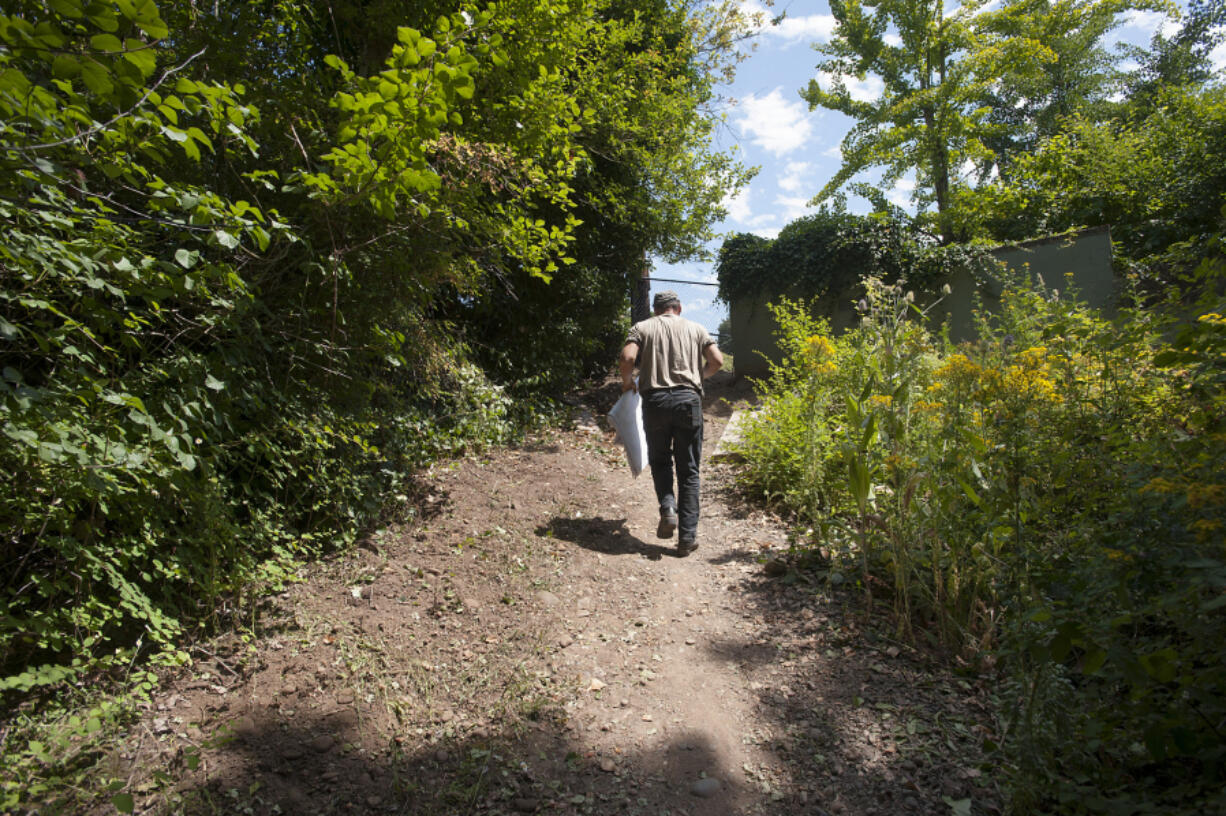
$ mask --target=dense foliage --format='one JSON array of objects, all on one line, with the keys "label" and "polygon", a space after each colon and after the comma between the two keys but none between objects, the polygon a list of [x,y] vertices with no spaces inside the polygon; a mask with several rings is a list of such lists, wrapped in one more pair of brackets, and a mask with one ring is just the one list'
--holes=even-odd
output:
[{"label": "dense foliage", "polygon": [[730,66],[741,15],[730,6],[606,0],[516,0],[495,4],[225,0],[207,4],[16,0],[0,16],[0,425],[0,469],[8,477],[0,499],[0,686],[6,701],[154,654],[173,661],[183,627],[237,604],[245,587],[292,578],[296,557],[348,541],[380,515],[410,506],[413,470],[440,456],[506,439],[537,399],[612,357],[630,286],[647,251],[680,258],[697,250],[743,170],[711,148],[708,101],[718,72]]},{"label": "dense foliage", "polygon": [[[1226,564],[1222,549],[1226,504],[1223,410],[1222,236],[1226,233],[1226,139],[1222,89],[1207,60],[1223,37],[1226,5],[1217,0],[1191,4],[1181,30],[1142,49],[1107,50],[1104,37],[1133,9],[1169,10],[1164,4],[1109,0],[1012,0],[1001,5],[831,2],[836,29],[805,95],[812,105],[841,110],[855,121],[843,144],[843,167],[816,197],[837,207],[792,223],[774,241],[742,234],[725,241],[719,260],[721,295],[729,302],[749,295],[774,302],[783,356],[763,387],[763,408],[745,435],[745,487],[796,516],[801,530],[797,556],[827,569],[830,582],[862,591],[866,607],[888,603],[900,637],[928,641],[956,652],[999,683],[1000,728],[986,740],[1016,813],[1205,813],[1226,810],[1220,783],[1226,771]],[[1113,321],[1019,279],[1008,284],[999,314],[979,314],[977,342],[953,347],[924,320],[936,279],[986,261],[975,249],[1101,225],[1112,228],[1121,302],[1145,305]],[[913,174],[918,214],[909,218],[857,178],[880,167],[884,185]],[[816,316],[859,298],[858,326],[838,337]],[[841,210],[844,187],[866,197],[877,212],[856,218]],[[880,79],[884,92],[869,102],[851,93],[850,81]]]},{"label": "dense foliage", "polygon": [[1002,728],[988,740],[1008,775],[1017,813],[1204,813],[1223,808],[1220,780],[1226,769],[1226,694],[1226,564],[1221,547],[1226,511],[1226,447],[1223,443],[1222,383],[1226,330],[1220,303],[1203,305],[1173,343],[1162,339],[1163,326],[1141,313],[1114,325],[1076,304],[1013,281],[996,316],[981,315],[978,343],[952,348],[929,333],[906,289],[869,280],[861,327],[836,338],[801,304],[784,300],[776,309],[785,356],[763,388],[763,409],[745,432],[746,485],[813,528],[800,546],[805,554],[821,552],[832,583],[859,587],[869,607],[881,599],[892,606],[899,636],[931,640],[982,662],[990,654],[1000,661]]},{"label": "dense foliage", "polygon": [[[1209,55],[1222,38],[1225,6],[1218,0],[1193,3],[1178,32],[1168,39],[1158,34],[1149,49],[1107,47],[1107,37],[1131,14],[1142,10],[1179,16],[1172,6],[1159,0],[1015,0],[1002,4],[965,3],[951,10],[922,0],[891,0],[879,3],[831,2],[836,26],[830,42],[816,46],[823,59],[803,95],[812,106],[839,110],[855,122],[842,142],[843,165],[814,199],[840,201],[844,187],[865,196],[880,212],[889,210],[880,189],[913,175],[919,220],[946,241],[1025,239],[1075,226],[1119,222],[1123,203],[1125,220],[1143,220],[1142,202],[1121,201],[1129,192],[1175,205],[1180,173],[1194,180],[1219,174],[1220,162],[1196,163],[1195,152],[1217,153],[1220,142]],[[872,101],[848,89],[849,80],[880,82],[883,91]],[[1219,183],[1202,202],[1214,218],[1221,204]],[[1070,164],[1068,179],[1035,178],[1065,163]],[[877,167],[883,172],[879,187],[864,183],[862,173]],[[1035,183],[1045,188],[1046,200],[1034,196]]]},{"label": "dense foliage", "polygon": [[961,245],[940,245],[912,222],[897,214],[863,217],[824,208],[815,214],[803,217],[785,226],[774,240],[743,232],[727,238],[721,246],[716,264],[720,298],[729,304],[743,298],[773,300],[781,296],[822,303],[827,307],[857,301],[864,295],[863,279],[870,276],[890,283],[906,277],[923,299],[929,302],[939,296],[939,288],[952,269],[968,269],[985,275],[995,271],[995,262],[986,248]]}]

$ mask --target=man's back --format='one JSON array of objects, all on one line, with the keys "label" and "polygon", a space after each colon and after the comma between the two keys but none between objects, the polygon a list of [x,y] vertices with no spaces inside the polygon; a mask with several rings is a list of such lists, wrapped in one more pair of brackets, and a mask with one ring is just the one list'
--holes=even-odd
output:
[{"label": "man's back", "polygon": [[676,314],[665,313],[634,324],[628,336],[628,342],[637,343],[641,350],[639,385],[640,392],[686,386],[702,394],[704,350],[714,342],[705,328]]}]

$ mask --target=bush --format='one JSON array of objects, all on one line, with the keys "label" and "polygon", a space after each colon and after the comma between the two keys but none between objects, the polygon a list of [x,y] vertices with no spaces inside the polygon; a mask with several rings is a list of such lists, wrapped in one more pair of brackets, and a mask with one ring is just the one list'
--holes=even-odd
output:
[{"label": "bush", "polygon": [[833,555],[832,583],[855,582],[871,606],[886,587],[900,636],[932,640],[976,660],[991,651],[1005,673],[998,747],[1011,776],[1015,812],[1206,812],[1226,765],[1225,557],[1220,545],[1226,495],[1221,387],[1226,321],[1210,310],[1171,344],[1162,340],[1153,317],[1135,313],[1113,325],[1072,300],[1054,298],[1019,279],[1007,285],[999,315],[979,315],[979,341],[954,348],[929,332],[905,287],[867,279],[861,327],[835,339],[797,303],[776,306],[785,358],[762,386],[764,410],[745,432],[745,487],[790,510],[815,533],[805,544]]}]

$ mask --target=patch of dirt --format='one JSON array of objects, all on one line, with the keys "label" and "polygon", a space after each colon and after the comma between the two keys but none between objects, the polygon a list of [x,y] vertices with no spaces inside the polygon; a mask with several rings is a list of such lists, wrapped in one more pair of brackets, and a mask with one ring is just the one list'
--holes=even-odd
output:
[{"label": "patch of dirt", "polygon": [[[836,594],[782,564],[788,530],[777,519],[739,504],[731,490],[734,466],[704,462],[699,550],[685,558],[655,536],[656,513],[650,478],[632,479],[617,443],[589,418],[604,413],[618,394],[612,383],[586,397],[588,418],[571,431],[545,434],[526,446],[459,461],[429,473],[428,520],[385,531],[343,558],[313,566],[249,635],[206,644],[191,671],[165,685],[148,716],[115,759],[128,769],[139,812],[331,814],[809,814],[949,813],[952,804],[969,799],[976,813],[996,812],[996,799],[979,751],[989,720],[982,690],[911,649],[862,627],[852,594]],[[748,387],[719,374],[706,394],[706,453],[712,452],[734,406],[749,399]]]}]

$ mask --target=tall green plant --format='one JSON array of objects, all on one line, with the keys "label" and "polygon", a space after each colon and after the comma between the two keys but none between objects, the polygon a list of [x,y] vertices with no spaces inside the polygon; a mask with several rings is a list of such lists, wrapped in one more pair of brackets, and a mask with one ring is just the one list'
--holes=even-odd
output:
[{"label": "tall green plant", "polygon": [[762,468],[774,478],[770,489],[817,532],[814,542],[835,554],[832,581],[854,563],[864,584],[892,587],[900,634],[931,638],[976,659],[990,651],[1004,673],[998,754],[1012,781],[1015,812],[1201,812],[1218,804],[1224,753],[1220,686],[1226,670],[1220,621],[1226,578],[1219,542],[1226,507],[1221,440],[1221,310],[1208,306],[1168,344],[1151,314],[1127,314],[1116,323],[1021,279],[1008,281],[998,313],[981,315],[977,342],[954,348],[936,342],[920,325],[899,319],[908,311],[905,291],[868,282],[864,324],[829,344],[838,350],[838,377],[805,377],[804,318],[785,314],[783,344],[793,352],[765,386],[764,409],[747,440],[746,486],[760,490]]}]

